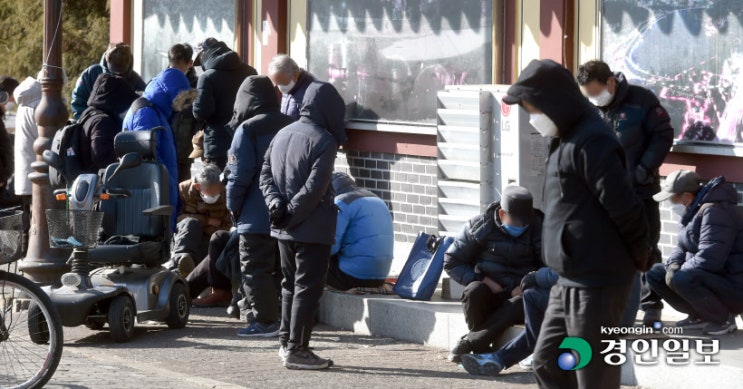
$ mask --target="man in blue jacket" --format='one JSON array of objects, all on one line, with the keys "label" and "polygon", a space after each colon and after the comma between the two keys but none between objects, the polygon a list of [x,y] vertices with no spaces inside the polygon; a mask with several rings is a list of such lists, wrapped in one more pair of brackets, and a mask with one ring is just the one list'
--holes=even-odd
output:
[{"label": "man in blue jacket", "polygon": [[558,284],[553,287],[539,338],[535,350],[533,365],[540,387],[557,388],[620,388],[620,367],[606,364],[603,360],[594,358],[587,366],[573,371],[579,361],[558,360],[561,353],[560,346],[566,337],[582,337],[594,351],[601,349],[603,340],[612,338],[601,333],[601,326],[619,326],[637,270],[646,271],[650,249],[647,223],[642,204],[636,196],[628,174],[625,153],[616,136],[581,92],[571,73],[561,65],[551,60],[534,60],[524,69],[516,83],[509,88],[503,101],[508,104],[520,104],[530,115],[530,123],[541,135],[551,138],[545,176],[543,253],[547,265],[559,274]]},{"label": "man in blue jacket", "polygon": [[701,328],[706,335],[722,335],[737,330],[734,314],[743,312],[743,216],[737,206],[738,194],[734,187],[722,177],[717,177],[704,186],[700,185],[700,177],[694,172],[681,170],[669,174],[662,190],[653,197],[657,201],[670,201],[675,212],[681,216],[677,246],[664,264],[657,264],[648,272],[647,277],[650,287],[678,311],[690,315],[685,319],[677,322],[676,326],[688,329]]},{"label": "man in blue jacket", "polygon": [[269,65],[269,76],[282,94],[281,107],[281,112],[291,117],[295,120],[299,120],[300,114],[301,103],[308,87],[316,78],[305,70],[300,68],[292,58],[285,54],[280,54],[272,59]]},{"label": "man in blue jacket", "polygon": [[254,320],[245,328],[239,330],[236,335],[246,337],[264,337],[277,336],[279,329],[279,301],[274,279],[277,263],[278,248],[276,239],[270,236],[269,213],[260,188],[260,173],[266,152],[275,135],[284,127],[293,122],[291,118],[279,112],[279,100],[272,83],[266,76],[250,76],[241,84],[236,97],[233,118],[229,125],[235,127],[235,135],[228,153],[228,163],[227,206],[237,224],[237,230],[240,235],[239,251],[244,292],[252,309]]},{"label": "man in blue jacket", "polygon": [[386,203],[369,190],[359,188],[351,177],[345,173],[335,172],[333,176],[332,186],[335,193],[335,203],[339,210],[334,244],[331,249],[331,259],[326,284],[337,290],[347,290],[359,287],[377,287],[383,284],[389,273],[393,257],[394,235],[392,218]]},{"label": "man in blue jacket", "polygon": [[178,94],[191,90],[187,77],[180,71],[170,67],[153,78],[146,88],[141,98],[134,102],[124,118],[123,131],[151,130],[156,127],[163,127],[165,131],[159,131],[157,135],[157,162],[164,164],[167,168],[169,179],[169,193],[170,203],[177,209],[173,216],[173,228],[175,224],[179,199],[177,161],[175,142],[169,120],[173,112],[172,105]]},{"label": "man in blue jacket", "polygon": [[314,82],[308,89],[304,97],[299,121],[292,123],[277,134],[268,149],[261,173],[261,189],[268,207],[271,226],[271,235],[279,240],[282,274],[282,311],[280,331],[280,354],[286,367],[292,369],[326,369],[333,363],[329,359],[321,358],[308,349],[319,300],[322,294],[336,228],[337,214],[331,183],[333,167],[338,146],[346,141],[344,117],[345,105],[337,90],[330,83]]}]

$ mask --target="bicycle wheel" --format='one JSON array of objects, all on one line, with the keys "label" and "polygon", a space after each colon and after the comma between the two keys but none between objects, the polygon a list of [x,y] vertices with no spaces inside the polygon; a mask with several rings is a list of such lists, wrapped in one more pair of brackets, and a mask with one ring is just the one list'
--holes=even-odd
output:
[{"label": "bicycle wheel", "polygon": [[63,333],[60,317],[47,294],[32,282],[18,275],[0,271],[0,388],[40,388],[52,377],[60,361],[63,347]]}]

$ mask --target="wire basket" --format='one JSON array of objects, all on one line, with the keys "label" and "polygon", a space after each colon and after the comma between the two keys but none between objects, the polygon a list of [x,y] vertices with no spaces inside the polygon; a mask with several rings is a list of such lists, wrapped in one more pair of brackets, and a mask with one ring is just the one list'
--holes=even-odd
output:
[{"label": "wire basket", "polygon": [[0,264],[5,264],[13,262],[19,259],[21,251],[21,246],[23,226],[22,217],[22,211],[11,211],[9,212],[0,212]]},{"label": "wire basket", "polygon": [[54,248],[94,248],[98,245],[99,232],[104,216],[103,212],[99,212],[83,210],[69,210],[47,209],[46,214],[48,225],[50,242],[50,246]]}]

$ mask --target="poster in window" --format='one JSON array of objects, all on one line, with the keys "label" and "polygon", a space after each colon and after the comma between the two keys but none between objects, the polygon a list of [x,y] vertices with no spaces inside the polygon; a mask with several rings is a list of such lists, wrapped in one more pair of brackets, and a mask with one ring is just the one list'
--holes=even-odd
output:
[{"label": "poster in window", "polygon": [[310,0],[308,15],[309,46],[308,53],[308,69],[316,78],[333,83],[347,102],[347,115],[348,119],[384,122],[409,122],[421,124],[436,124],[436,92],[447,85],[491,83],[492,74],[492,0],[463,0],[459,1],[437,0]]},{"label": "poster in window", "polygon": [[654,91],[671,116],[677,139],[727,144],[743,142],[743,2],[736,0],[718,0],[674,1],[666,0],[606,1],[602,2],[602,58],[615,70],[623,71],[630,82],[644,86]]}]

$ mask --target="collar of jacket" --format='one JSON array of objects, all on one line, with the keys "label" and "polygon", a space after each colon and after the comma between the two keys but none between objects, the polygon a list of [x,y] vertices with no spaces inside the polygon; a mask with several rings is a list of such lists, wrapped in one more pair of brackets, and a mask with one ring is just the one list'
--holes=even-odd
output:
[{"label": "collar of jacket", "polygon": [[622,72],[615,72],[614,74],[617,84],[617,88],[615,92],[615,96],[611,103],[608,106],[599,108],[604,112],[607,112],[618,108],[623,105],[628,96],[629,92],[629,84],[626,78]]}]

